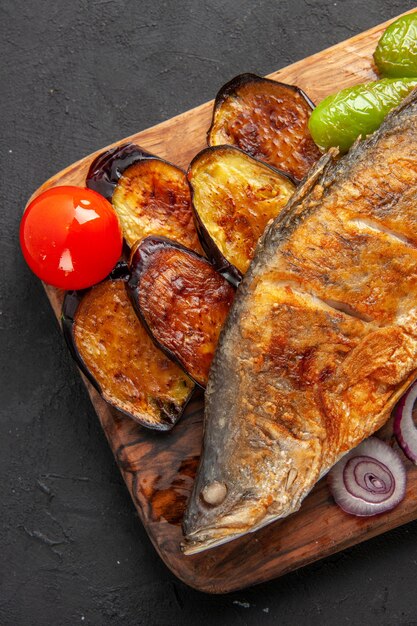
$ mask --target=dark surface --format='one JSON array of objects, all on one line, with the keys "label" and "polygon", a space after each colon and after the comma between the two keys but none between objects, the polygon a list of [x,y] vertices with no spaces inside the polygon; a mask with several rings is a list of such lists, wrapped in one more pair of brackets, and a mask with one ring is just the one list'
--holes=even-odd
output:
[{"label": "dark surface", "polygon": [[1,429],[0,622],[1,626],[60,624],[186,625],[321,624],[417,624],[417,522],[268,584],[225,596],[209,596],[192,590],[175,579],[158,558],[139,522],[82,383],[66,349],[41,284],[24,265],[17,243],[18,222],[27,198],[47,177],[93,150],[212,98],[222,84],[239,72],[267,73],[355,34],[412,7],[414,2],[386,0],[293,1],[220,0],[204,2],[101,0],[2,0],[0,4],[1,235]]}]

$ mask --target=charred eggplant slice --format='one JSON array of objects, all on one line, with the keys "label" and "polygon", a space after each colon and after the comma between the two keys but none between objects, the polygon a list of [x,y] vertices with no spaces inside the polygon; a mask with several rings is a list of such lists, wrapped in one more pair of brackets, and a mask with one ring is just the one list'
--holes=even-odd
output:
[{"label": "charred eggplant slice", "polygon": [[225,85],[218,93],[215,102],[212,123],[208,133],[208,143],[212,146],[226,144],[237,146],[250,155],[290,174],[296,181],[300,181],[321,155],[308,130],[308,120],[314,105],[302,90],[296,87],[248,73],[237,76]]},{"label": "charred eggplant slice", "polygon": [[87,186],[99,192],[111,201],[119,217],[126,243],[130,248],[138,241],[151,234],[166,236],[196,251],[202,252],[194,224],[190,193],[185,171],[155,156],[145,152],[134,144],[126,144],[101,154],[93,161],[87,176]]},{"label": "charred eggplant slice", "polygon": [[239,149],[229,146],[220,146],[205,149],[196,156],[191,163],[188,172],[188,177],[192,190],[193,205],[202,243],[208,257],[221,269],[228,268],[238,279],[240,275],[245,273],[254,254],[256,245],[268,222],[279,214],[295,190],[295,185],[287,175],[251,157]]},{"label": "charred eggplant slice", "polygon": [[81,369],[107,402],[147,428],[159,430],[170,430],[181,415],[194,389],[194,384],[178,365],[174,363],[156,347],[133,310],[126,288],[127,275],[122,276],[107,280],[84,292],[68,292],[64,301],[62,318],[64,334],[71,352]]},{"label": "charred eggplant slice", "polygon": [[220,332],[235,294],[234,287],[204,258],[176,243],[160,237],[148,237],[134,250],[131,260],[131,277],[128,282],[128,290],[137,313],[143,321],[156,342],[171,358],[175,359],[200,386],[205,386]]}]

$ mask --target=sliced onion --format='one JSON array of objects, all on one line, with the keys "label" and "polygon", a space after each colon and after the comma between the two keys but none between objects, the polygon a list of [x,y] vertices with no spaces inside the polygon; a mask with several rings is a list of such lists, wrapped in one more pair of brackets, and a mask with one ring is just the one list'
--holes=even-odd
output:
[{"label": "sliced onion", "polygon": [[397,407],[394,420],[394,432],[397,438],[399,444],[407,456],[413,463],[417,464],[417,429],[413,419],[413,409],[417,396],[417,381],[415,381],[401,399]]},{"label": "sliced onion", "polygon": [[399,455],[389,446],[377,438],[373,437],[361,443],[361,444],[341,459],[332,469],[329,474],[329,487],[336,502],[345,512],[359,516],[368,516],[385,512],[392,509],[404,498],[406,486],[406,471]]}]

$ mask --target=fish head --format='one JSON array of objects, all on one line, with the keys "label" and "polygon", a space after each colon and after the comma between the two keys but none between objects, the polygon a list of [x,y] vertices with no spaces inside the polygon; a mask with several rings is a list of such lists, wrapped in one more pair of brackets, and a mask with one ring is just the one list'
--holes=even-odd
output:
[{"label": "fish head", "polygon": [[221,545],[247,533],[258,529],[281,516],[282,511],[289,505],[292,484],[297,474],[296,471],[283,468],[275,469],[274,481],[263,471],[257,473],[252,465],[248,463],[244,465],[238,464],[239,472],[222,472],[222,465],[207,464],[207,471],[200,471],[188,507],[183,525],[186,538],[183,548],[184,554],[193,554],[203,550]]},{"label": "fish head", "polygon": [[287,441],[272,441],[272,436],[275,432],[274,424],[267,431],[265,423],[263,431],[265,439],[258,438],[246,441],[246,447],[236,438],[232,449],[223,454],[219,443],[215,454],[203,455],[200,467],[184,520],[184,534],[186,538],[183,547],[184,554],[192,554],[224,544],[249,532],[256,531],[271,522],[298,510],[305,494],[312,482],[318,478],[322,447],[319,438],[313,437],[302,440],[288,435]]},{"label": "fish head", "polygon": [[[221,545],[249,532],[255,531],[272,521],[299,508],[301,495],[308,481],[308,475],[317,474],[321,448],[316,432],[308,433],[294,433],[282,423],[278,403],[272,406],[268,399],[266,384],[260,382],[254,401],[245,390],[250,388],[249,381],[239,379],[240,372],[232,369],[234,350],[227,354],[228,360],[227,372],[213,368],[206,391],[206,416],[203,451],[193,490],[188,503],[183,524],[185,539],[183,550],[185,554],[192,554]],[[235,338],[233,345],[238,343],[239,338]],[[239,389],[232,394],[231,389]]]},{"label": "fish head", "polygon": [[265,508],[254,491],[247,491],[243,492],[233,486],[233,482],[215,479],[196,486],[196,494],[192,499],[184,523],[184,532],[187,538],[183,548],[185,554],[192,554],[201,550],[217,546],[246,533],[257,521],[263,515]]}]

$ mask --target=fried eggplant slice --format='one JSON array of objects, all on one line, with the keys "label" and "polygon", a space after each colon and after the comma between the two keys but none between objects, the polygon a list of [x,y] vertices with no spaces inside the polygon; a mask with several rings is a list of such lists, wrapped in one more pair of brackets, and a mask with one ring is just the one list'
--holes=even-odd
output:
[{"label": "fried eggplant slice", "polygon": [[318,160],[321,155],[309,132],[308,121],[314,105],[304,92],[299,88],[248,73],[237,76],[225,85],[218,93],[215,102],[212,123],[208,133],[208,144],[212,146],[226,144],[237,146],[250,155],[290,174],[297,182],[304,178],[312,165]]},{"label": "fried eggplant slice", "polygon": [[128,289],[135,309],[156,342],[172,359],[177,361],[195,382],[204,388],[217,344],[219,335],[234,297],[235,291],[233,286],[204,258],[176,243],[164,238],[148,237],[133,252],[131,260],[131,277],[128,282]]},{"label": "fried eggplant slice", "polygon": [[111,201],[119,217],[126,243],[130,248],[138,241],[151,234],[166,236],[200,253],[201,249],[194,223],[190,192],[185,172],[181,169],[166,161],[144,151],[134,144],[125,144],[101,154],[93,161],[87,176],[87,186],[99,192]]},{"label": "fried eggplant slice", "polygon": [[221,270],[228,269],[231,275],[238,281],[246,271],[254,254],[257,243],[269,221],[276,218],[295,190],[295,185],[287,175],[249,156],[239,149],[229,146],[218,146],[203,150],[192,161],[187,174],[192,190],[193,206],[202,244],[208,257]]},{"label": "fried eggplant slice", "polygon": [[62,321],[65,338],[72,354],[80,368],[107,402],[147,428],[164,431],[171,429],[181,416],[194,388],[194,384],[178,365],[174,363],[156,347],[133,310],[126,288],[126,269],[125,274],[105,281],[84,292],[68,292],[64,300]]}]

